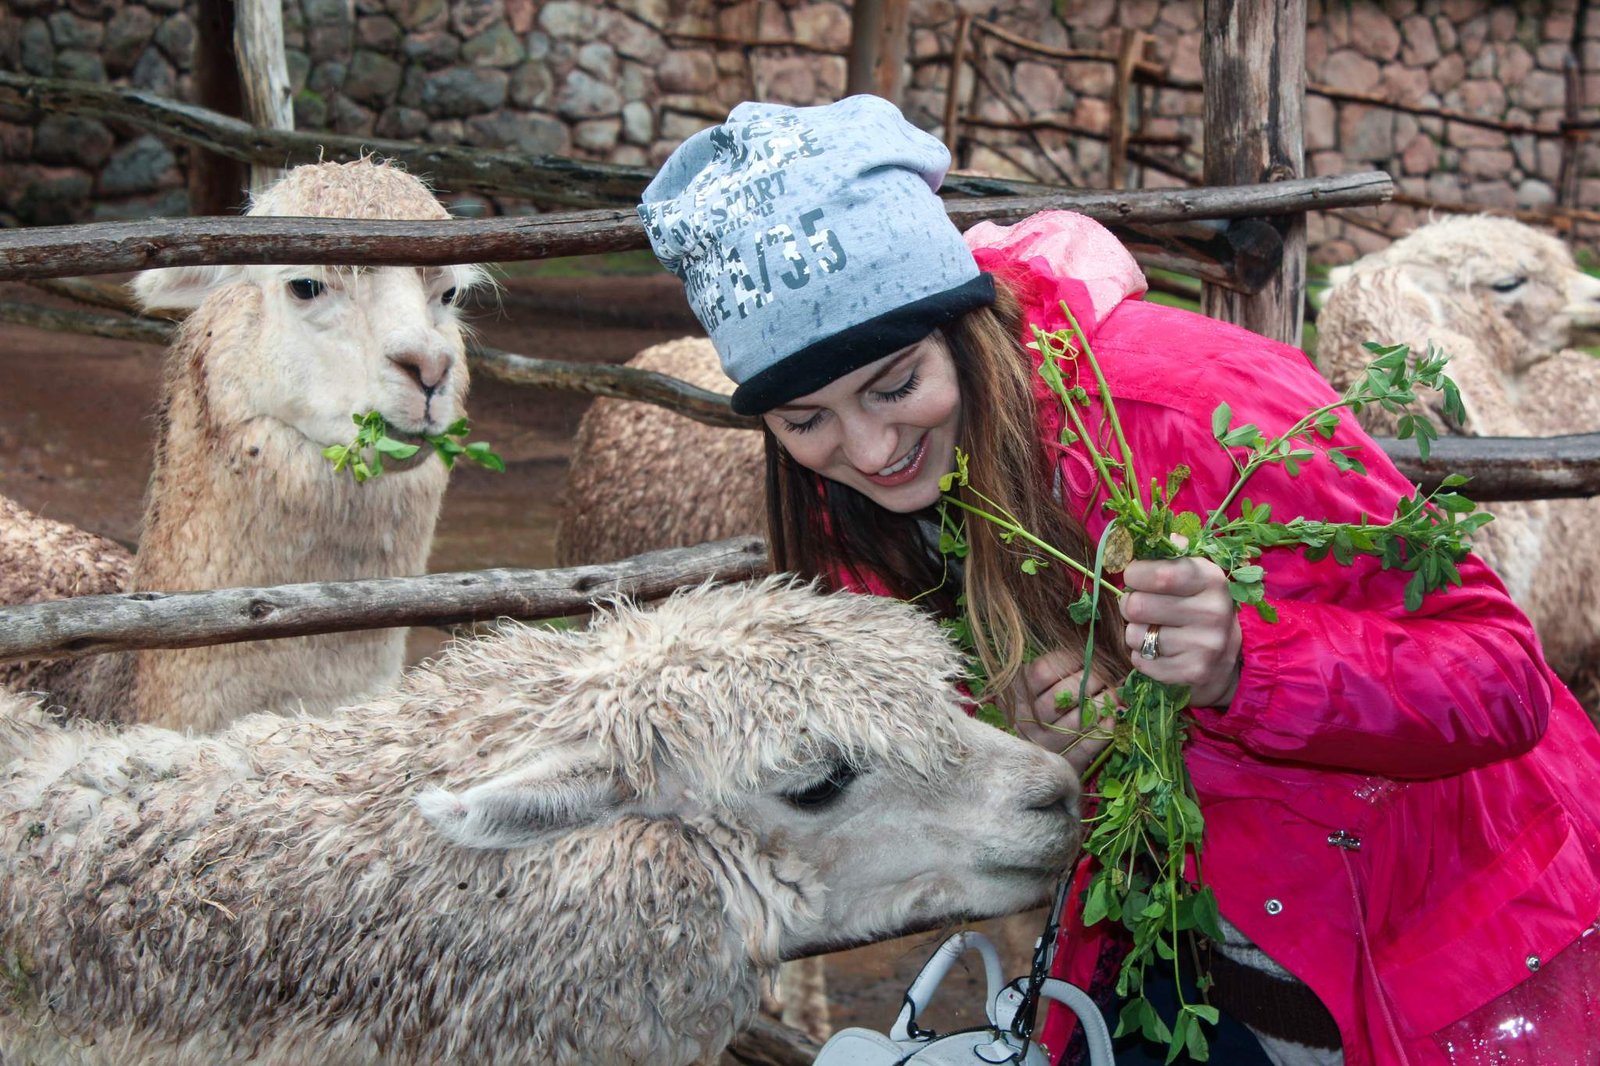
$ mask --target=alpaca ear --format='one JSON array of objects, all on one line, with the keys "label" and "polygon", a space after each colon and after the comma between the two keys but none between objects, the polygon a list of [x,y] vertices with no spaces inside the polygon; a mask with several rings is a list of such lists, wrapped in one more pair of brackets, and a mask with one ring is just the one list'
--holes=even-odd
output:
[{"label": "alpaca ear", "polygon": [[507,848],[527,845],[544,836],[593,824],[614,812],[622,799],[614,778],[595,762],[555,756],[457,793],[438,788],[427,789],[414,798],[419,810],[440,832],[461,846],[484,848]]},{"label": "alpaca ear", "polygon": [[228,282],[236,275],[237,268],[212,265],[201,265],[147,270],[140,273],[129,284],[142,310],[165,309],[193,309],[199,306],[210,293]]}]

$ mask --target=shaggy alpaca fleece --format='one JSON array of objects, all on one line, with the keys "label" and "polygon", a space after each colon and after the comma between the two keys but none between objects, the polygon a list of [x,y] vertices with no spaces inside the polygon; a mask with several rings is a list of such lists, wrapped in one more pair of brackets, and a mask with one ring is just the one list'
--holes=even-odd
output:
[{"label": "shaggy alpaca fleece", "polygon": [[[652,550],[693,545],[745,534],[765,535],[765,500],[762,434],[748,430],[708,426],[651,404],[602,398],[594,400],[580,421],[569,464],[565,500],[555,540],[560,566],[611,561]],[[711,341],[702,337],[687,337],[646,348],[625,365],[661,373],[713,392],[730,395],[734,385],[723,373]]]},{"label": "shaggy alpaca fleece", "polygon": [[[424,574],[448,473],[429,448],[364,485],[333,469],[321,449],[353,438],[352,415],[379,409],[391,423],[401,423],[411,405],[442,415],[434,432],[455,419],[468,389],[465,350],[456,308],[461,293],[482,278],[477,267],[345,269],[300,266],[180,267],[141,274],[134,285],[146,307],[192,307],[165,360],[154,463],[129,591],[180,591]],[[402,670],[406,630],[390,629],[192,648],[115,654],[55,667],[47,686],[52,701],[84,717],[212,731],[241,714],[259,710],[323,712],[393,684]],[[394,166],[364,160],[297,167],[261,194],[249,215],[438,220],[449,216],[422,182]],[[445,374],[423,396],[423,372]]]},{"label": "shaggy alpaca fleece", "polygon": [[[80,596],[118,593],[126,588],[131,568],[131,553],[114,541],[36,514],[0,495],[0,607]],[[49,690],[68,664],[32,661],[0,665],[0,687],[12,691]]]},{"label": "shaggy alpaca fleece", "polygon": [[[1575,333],[1600,323],[1600,282],[1578,270],[1567,247],[1554,237],[1514,220],[1484,216],[1458,216],[1427,224],[1389,248],[1338,272],[1318,321],[1318,364],[1335,387],[1346,388],[1372,359],[1363,342],[1406,343],[1421,353],[1431,341],[1451,357],[1447,372],[1459,387],[1468,420],[1463,428],[1443,421],[1441,396],[1423,394],[1420,406],[1444,432],[1478,436],[1547,436],[1600,430],[1600,360],[1565,348]],[[1549,663],[1583,696],[1592,716],[1600,712],[1592,679],[1600,660],[1600,552],[1590,550],[1600,518],[1600,499],[1502,501],[1489,507],[1496,517],[1475,539],[1475,551],[1494,568],[1538,629]],[[1360,421],[1370,432],[1393,435],[1399,415],[1370,406],[1361,413]]]},{"label": "shaggy alpaca fleece", "polygon": [[[209,738],[146,726],[59,725],[16,699],[0,706],[0,892],[9,993],[0,1021],[0,1060],[18,1063],[180,1064],[688,1063],[722,1048],[755,1008],[759,983],[787,952],[1036,903],[1077,850],[1076,785],[1062,760],[962,715],[949,681],[957,659],[932,622],[908,606],[876,598],[818,593],[771,581],[677,595],[654,612],[620,606],[582,633],[507,624],[495,638],[457,644],[390,694],[325,718],[254,715]],[[833,801],[811,802],[847,765],[857,775]],[[922,870],[896,868],[903,835]]]}]

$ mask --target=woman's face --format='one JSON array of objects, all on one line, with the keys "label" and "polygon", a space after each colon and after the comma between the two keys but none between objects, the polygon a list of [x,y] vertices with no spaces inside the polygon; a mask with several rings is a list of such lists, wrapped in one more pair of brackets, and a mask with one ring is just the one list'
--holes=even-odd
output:
[{"label": "woman's face", "polygon": [[940,496],[939,479],[952,470],[962,403],[953,360],[941,333],[936,332],[921,341],[844,376],[824,387],[765,414],[766,423],[794,460],[814,472],[858,490],[886,510],[906,514],[932,505]]}]

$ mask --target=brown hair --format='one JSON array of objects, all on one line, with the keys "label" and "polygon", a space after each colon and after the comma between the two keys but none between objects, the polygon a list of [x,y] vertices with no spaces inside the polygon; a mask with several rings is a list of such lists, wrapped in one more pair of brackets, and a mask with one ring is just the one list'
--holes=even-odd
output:
[{"label": "brown hair", "polygon": [[[1004,543],[995,524],[973,516],[966,523],[968,545],[962,590],[948,580],[945,562],[918,524],[938,521],[933,511],[905,515],[884,510],[857,491],[794,463],[769,429],[765,430],[768,522],[774,569],[795,572],[836,588],[844,575],[877,578],[894,596],[922,603],[940,617],[955,617],[957,593],[965,593],[970,626],[991,684],[986,695],[1009,707],[1011,686],[1030,653],[1053,648],[1084,648],[1087,629],[1072,622],[1067,608],[1082,592],[1074,573],[1056,563],[1031,575],[1021,572],[1022,547]],[[971,487],[1015,516],[1023,527],[1071,557],[1086,562],[1094,557],[1084,529],[1056,496],[1054,465],[1040,438],[1031,385],[1031,364],[1019,347],[1022,314],[1014,294],[998,278],[996,303],[964,314],[944,330],[961,393],[960,449],[968,455]],[[1095,636],[1096,674],[1118,679],[1131,668],[1120,613],[1112,599],[1102,597]]]}]

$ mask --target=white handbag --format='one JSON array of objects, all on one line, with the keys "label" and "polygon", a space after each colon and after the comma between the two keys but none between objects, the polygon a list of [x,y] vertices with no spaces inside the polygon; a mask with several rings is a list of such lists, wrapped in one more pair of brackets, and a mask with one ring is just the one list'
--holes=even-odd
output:
[{"label": "white handbag", "polygon": [[[1113,1066],[1114,1057],[1110,1035],[1099,1009],[1082,989],[1058,979],[1026,976],[1003,984],[1000,958],[994,943],[980,932],[959,932],[943,942],[918,974],[905,994],[905,1003],[887,1035],[863,1028],[847,1028],[831,1036],[818,1055],[814,1066],[942,1066],[1014,1063],[1023,1066],[1050,1066],[1045,1051],[1030,1038],[1031,1008],[1023,1019],[1029,981],[1036,982],[1036,998],[1059,1002],[1073,1011],[1087,1035],[1090,1066]],[[986,977],[986,1026],[942,1035],[918,1027],[917,1018],[956,961],[971,949],[981,955]]]}]

